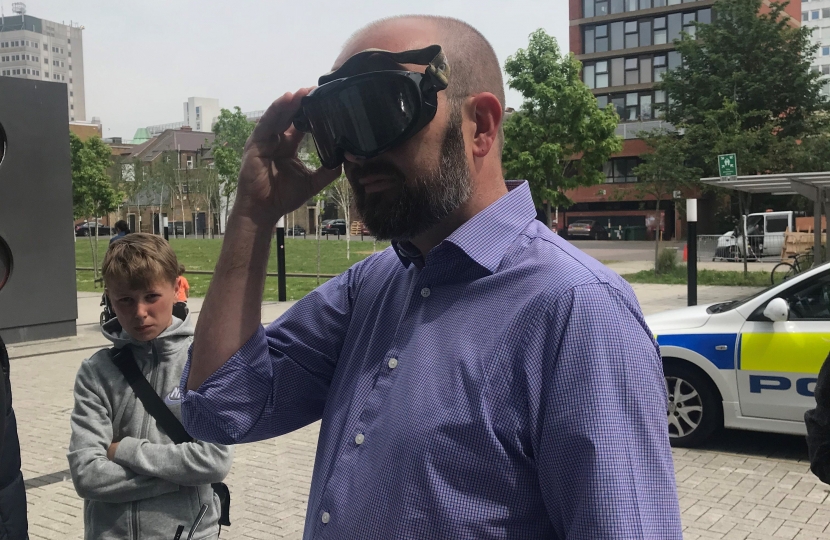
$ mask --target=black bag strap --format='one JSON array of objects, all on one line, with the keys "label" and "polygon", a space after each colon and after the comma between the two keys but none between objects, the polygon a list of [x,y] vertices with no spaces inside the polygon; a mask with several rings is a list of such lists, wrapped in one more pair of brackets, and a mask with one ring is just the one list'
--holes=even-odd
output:
[{"label": "black bag strap", "polygon": [[180,422],[155,391],[141,372],[136,363],[131,349],[128,345],[118,350],[113,350],[112,360],[122,373],[147,412],[155,419],[160,427],[176,444],[180,444],[194,441]]},{"label": "black bag strap", "polygon": [[[134,358],[131,348],[128,344],[120,349],[111,349],[112,360],[122,373],[147,412],[156,419],[158,426],[177,444],[181,444],[194,441],[193,437],[188,434],[184,427],[155,391],[141,372]],[[230,526],[229,514],[230,510],[230,493],[228,487],[222,482],[210,484],[221,501],[221,514],[218,525]]]}]

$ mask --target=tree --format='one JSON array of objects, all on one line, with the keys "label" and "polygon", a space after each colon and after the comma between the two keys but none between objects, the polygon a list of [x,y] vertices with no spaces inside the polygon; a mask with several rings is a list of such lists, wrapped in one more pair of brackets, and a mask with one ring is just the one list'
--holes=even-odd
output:
[{"label": "tree", "polygon": [[341,173],[340,177],[330,184],[326,190],[326,195],[338,206],[343,210],[346,223],[346,257],[350,260],[350,249],[351,227],[350,212],[353,196],[351,186],[345,175]]},{"label": "tree", "polygon": [[221,109],[220,114],[213,128],[215,135],[213,150],[215,168],[223,184],[222,193],[226,200],[225,215],[227,219],[231,197],[235,195],[238,183],[238,179],[244,147],[246,142],[252,131],[254,126],[241,111],[240,107],[234,107],[235,113],[225,109]]},{"label": "tree", "polygon": [[694,163],[708,176],[717,174],[716,153],[736,153],[744,175],[759,172],[787,172],[792,170],[795,140],[808,134],[815,125],[811,120],[816,114],[828,111],[828,103],[821,94],[820,74],[812,71],[810,65],[817,46],[810,45],[810,28],[790,25],[784,9],[786,4],[770,3],[768,14],[759,13],[764,0],[717,0],[714,6],[717,16],[710,24],[697,24],[694,36],[684,33],[676,46],[682,58],[682,64],[665,74],[659,87],[667,93],[669,106],[665,112],[666,121],[685,129]]},{"label": "tree", "polygon": [[[687,140],[676,133],[665,129],[643,133],[639,133],[638,137],[647,144],[652,152],[641,155],[642,163],[633,169],[638,181],[634,186],[635,191],[643,198],[647,196],[653,197],[656,201],[656,211],[659,219],[660,206],[662,201],[672,199],[674,191],[692,186],[700,177],[700,170],[686,165],[688,158]],[[658,272],[658,261],[660,236],[659,230],[655,230],[655,272]]]},{"label": "tree", "polygon": [[92,252],[94,279],[98,281],[98,218],[117,209],[124,198],[124,194],[113,187],[108,170],[111,164],[112,153],[109,147],[98,137],[89,138],[85,142],[70,132],[70,144],[73,199],[73,213],[76,220],[85,216],[88,224],[95,226],[95,236],[94,241],[90,230],[88,235]]},{"label": "tree", "polygon": [[219,209],[220,201],[219,197],[222,187],[216,168],[212,163],[208,163],[200,162],[198,167],[188,171],[191,179],[190,186],[190,193],[191,199],[195,199],[206,207],[208,217],[207,224],[209,231],[209,237],[213,239],[213,232],[215,225],[213,218],[214,213],[213,209]]},{"label": "tree", "polygon": [[523,99],[522,107],[507,120],[504,127],[505,141],[503,153],[503,165],[506,175],[512,178],[527,179],[536,204],[547,203],[549,227],[550,225],[550,205],[571,204],[564,192],[575,187],[602,183],[605,179],[601,166],[612,154],[622,149],[622,141],[615,133],[618,117],[611,106],[602,111],[593,95],[580,79],[581,64],[571,53],[563,57],[555,39],[540,29],[531,34],[528,48],[520,50],[508,59],[505,65],[509,87],[521,92]]}]

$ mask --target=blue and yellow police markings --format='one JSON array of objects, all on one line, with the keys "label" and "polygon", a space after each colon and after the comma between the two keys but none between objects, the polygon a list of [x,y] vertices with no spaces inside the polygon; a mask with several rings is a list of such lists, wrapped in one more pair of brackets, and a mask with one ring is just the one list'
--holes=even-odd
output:
[{"label": "blue and yellow police markings", "polygon": [[705,358],[719,369],[726,370],[735,370],[735,347],[738,334],[734,333],[715,333],[713,334],[674,334],[656,335],[655,338],[660,346],[673,346],[686,349],[697,353]]}]

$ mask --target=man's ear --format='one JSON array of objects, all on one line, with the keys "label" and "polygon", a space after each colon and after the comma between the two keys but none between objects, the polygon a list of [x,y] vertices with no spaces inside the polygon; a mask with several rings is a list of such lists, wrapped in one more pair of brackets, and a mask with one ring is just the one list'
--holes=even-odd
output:
[{"label": "man's ear", "polygon": [[494,95],[488,92],[483,92],[472,97],[470,105],[476,126],[472,147],[474,157],[482,158],[489,154],[493,149],[498,147],[497,142],[502,122],[503,110],[501,103]]}]

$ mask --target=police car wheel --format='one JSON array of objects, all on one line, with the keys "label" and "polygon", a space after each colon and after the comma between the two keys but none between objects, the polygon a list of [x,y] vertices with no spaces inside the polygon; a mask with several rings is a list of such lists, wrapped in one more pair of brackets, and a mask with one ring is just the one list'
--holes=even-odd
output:
[{"label": "police car wheel", "polygon": [[717,429],[722,425],[723,419],[722,404],[710,380],[696,370],[682,364],[666,363],[664,367],[665,384],[668,396],[667,413],[669,435],[672,446],[683,447],[693,447],[701,444]]}]

